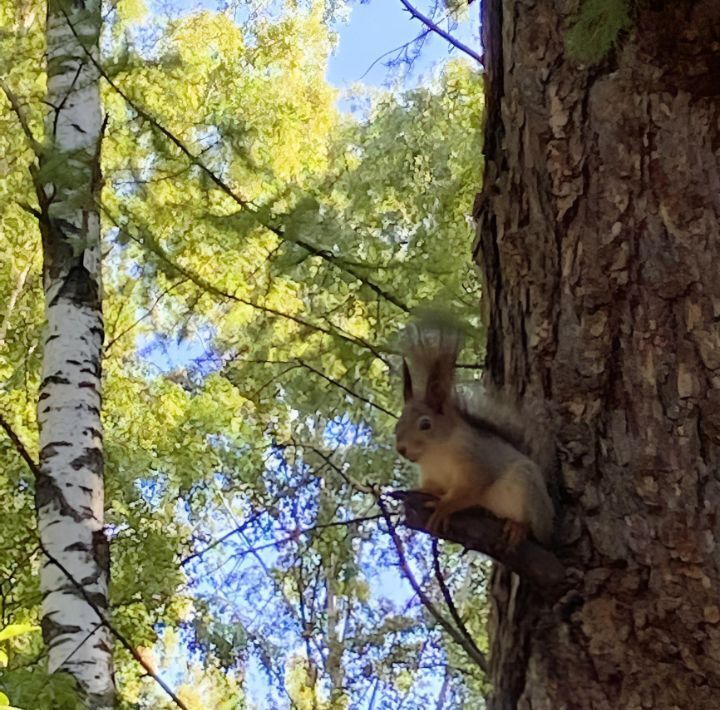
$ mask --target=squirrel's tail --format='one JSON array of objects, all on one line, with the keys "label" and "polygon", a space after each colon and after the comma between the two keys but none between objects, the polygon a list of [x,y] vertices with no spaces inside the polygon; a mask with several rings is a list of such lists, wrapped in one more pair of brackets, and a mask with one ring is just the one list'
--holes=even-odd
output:
[{"label": "squirrel's tail", "polygon": [[544,546],[550,546],[554,527],[554,507],[542,472],[533,464],[534,470],[530,480],[533,489],[531,493],[532,505],[528,511],[530,527],[535,538]]},{"label": "squirrel's tail", "polygon": [[552,438],[546,427],[547,415],[540,402],[532,406],[513,401],[505,394],[496,389],[476,382],[469,385],[458,385],[458,406],[465,417],[475,421],[477,427],[482,427],[485,422],[500,436],[537,464],[546,478],[555,464],[555,451]]}]

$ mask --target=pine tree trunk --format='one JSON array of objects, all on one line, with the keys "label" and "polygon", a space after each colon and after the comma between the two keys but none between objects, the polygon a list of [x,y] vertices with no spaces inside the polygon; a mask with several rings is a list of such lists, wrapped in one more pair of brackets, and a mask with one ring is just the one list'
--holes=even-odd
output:
[{"label": "pine tree trunk", "polygon": [[97,57],[101,17],[99,0],[49,0],[47,22],[48,59],[46,141],[40,174],[43,185],[39,191],[44,262],[43,270],[47,325],[38,409],[40,428],[40,474],[36,490],[36,504],[41,541],[47,556],[41,570],[43,636],[48,647],[49,671],[66,671],[76,678],[88,708],[112,708],[114,693],[110,637],[97,612],[107,613],[108,545],[103,529],[103,458],[101,412],[101,361],[104,332],[101,305],[100,250],[100,224],[97,202],[100,186],[99,152],[102,135],[102,116],[97,72],[80,42]]},{"label": "pine tree trunk", "polygon": [[553,0],[484,0],[482,19],[487,76],[486,183],[477,203],[479,260],[485,275],[489,335],[487,361],[490,376],[510,390],[549,402],[559,450],[557,551],[569,569],[567,593],[554,605],[542,604],[526,586],[498,568],[493,583],[491,709],[715,709],[720,707],[720,156],[720,6],[716,0],[637,3],[632,30],[602,65],[582,68],[565,52],[564,37],[578,3]]}]

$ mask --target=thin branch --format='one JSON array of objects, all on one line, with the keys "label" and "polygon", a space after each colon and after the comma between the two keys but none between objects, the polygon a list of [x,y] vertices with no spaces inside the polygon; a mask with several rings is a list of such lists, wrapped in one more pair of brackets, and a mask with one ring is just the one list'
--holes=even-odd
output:
[{"label": "thin branch", "polygon": [[372,692],[368,706],[368,710],[374,710],[375,702],[380,682],[380,678],[376,678],[373,683],[373,688]]},{"label": "thin branch", "polygon": [[317,710],[317,700],[316,685],[318,676],[313,657],[311,642],[312,632],[312,624],[308,622],[305,605],[304,596],[307,588],[303,576],[303,560],[301,557],[297,578],[297,587],[299,607],[299,613],[302,632],[301,632],[305,645],[307,668],[312,694],[313,710]]},{"label": "thin branch", "polygon": [[398,298],[384,289],[373,281],[359,273],[342,259],[326,249],[322,249],[300,238],[290,239],[286,237],[283,230],[270,225],[264,224],[263,226],[271,231],[285,241],[289,241],[303,248],[311,255],[318,257],[335,266],[340,270],[349,274],[361,283],[372,290],[376,294],[406,313],[410,313],[410,308]]},{"label": "thin branch", "polygon": [[367,398],[357,393],[351,389],[308,364],[304,361],[300,359],[297,359],[298,364],[335,386],[341,389],[354,398],[365,403],[391,417],[397,419],[397,415],[389,410]]},{"label": "thin branch", "polygon": [[128,229],[122,226],[106,207],[101,206],[102,211],[113,223],[117,228],[121,230],[133,241],[153,253],[166,264],[183,276],[205,291],[219,298],[233,301],[274,316],[290,320],[298,324],[331,337],[345,341],[357,347],[367,349],[387,366],[387,361],[375,347],[361,339],[328,329],[301,318],[249,300],[219,289],[194,272],[172,260],[158,242],[152,238],[146,239],[130,233]]},{"label": "thin branch", "polygon": [[18,276],[15,285],[6,305],[5,313],[0,326],[0,347],[4,346],[6,336],[15,307],[21,296],[31,269],[37,247],[36,248],[31,259],[22,272]]},{"label": "thin branch", "polygon": [[488,673],[488,665],[486,657],[472,644],[451,624],[444,617],[418,583],[411,570],[404,552],[404,547],[392,521],[382,498],[378,498],[377,503],[387,524],[389,533],[395,546],[401,570],[422,603],[437,622],[448,634],[484,672]]},{"label": "thin branch", "polygon": [[12,442],[17,451],[26,463],[33,474],[37,479],[41,474],[40,467],[29,453],[23,442],[1,413],[0,416],[0,426],[6,433],[8,437]]},{"label": "thin branch", "polygon": [[144,320],[148,318],[166,295],[177,288],[188,280],[188,277],[183,277],[162,291],[147,311],[119,333],[112,338],[105,347],[104,351],[106,355],[109,350],[116,342],[127,334],[140,324]]},{"label": "thin branch", "polygon": [[472,646],[476,649],[477,653],[482,653],[466,626],[459,613],[456,607],[450,591],[445,581],[440,565],[438,545],[438,541],[436,537],[432,542],[433,562],[435,576],[449,611],[458,628]]},{"label": "thin branch", "polygon": [[[401,52],[420,40],[422,40],[430,34],[432,30],[431,28],[427,28],[412,39],[393,49],[387,51],[374,60],[368,68],[358,80],[361,81],[372,69],[376,64],[388,55]],[[446,19],[452,14],[452,10],[450,10],[440,18],[440,22]],[[388,65],[392,64],[388,61]]]},{"label": "thin branch", "polygon": [[189,710],[188,706],[176,695],[165,681],[160,677],[122,633],[117,630],[114,626],[105,616],[103,610],[99,608],[91,596],[87,593],[85,589],[72,575],[59,560],[49,553],[41,543],[40,546],[47,559],[59,569],[76,589],[80,592],[86,602],[98,616],[102,625],[106,627],[117,639],[121,644],[142,667],[151,678],[161,687],[177,706],[183,710]]},{"label": "thin branch", "polygon": [[[306,448],[313,451],[349,485],[353,488],[362,493],[369,494],[377,498],[379,494],[377,490],[374,489],[372,485],[364,484],[352,478],[336,464],[332,460],[331,458],[320,449],[312,445],[298,444],[292,443],[293,447],[302,449]],[[286,444],[282,446],[288,446]]]},{"label": "thin branch", "polygon": [[397,415],[356,392],[345,385],[331,378],[304,361],[299,359],[291,360],[276,360],[230,357],[227,362],[229,364],[238,361],[256,364],[292,366],[285,370],[262,385],[254,394],[255,396],[263,389],[287,373],[299,367],[303,367],[322,378],[331,384],[341,389],[354,398],[366,403],[391,417],[398,419]]},{"label": "thin branch", "polygon": [[[531,582],[541,595],[551,598],[561,594],[566,573],[564,566],[555,554],[529,538],[513,547],[508,546],[504,530],[504,522],[489,511],[478,507],[459,511],[450,516],[443,538],[462,545],[467,549],[479,551],[504,565],[515,573]],[[427,505],[434,497],[420,491],[395,491],[388,496],[404,503],[405,523],[410,528],[430,534],[426,526],[431,512]]]},{"label": "thin branch", "polygon": [[446,697],[451,681],[451,676],[448,668],[446,665],[445,669],[443,681],[435,706],[436,710],[443,710],[446,706]]},{"label": "thin branch", "polygon": [[[241,558],[251,554],[254,555],[258,552],[267,549],[280,546],[287,543],[297,541],[301,536],[321,529],[344,526],[348,526],[363,522],[367,522],[380,519],[383,516],[377,515],[353,518],[348,520],[334,521],[329,523],[321,524],[295,531],[289,536],[260,545],[248,548],[231,556],[235,559]],[[236,533],[241,533],[246,524],[246,522],[223,537],[227,538]],[[180,561],[180,566],[184,565],[193,558],[199,555],[193,554]],[[202,553],[203,554],[209,550],[205,549]]]},{"label": "thin branch", "polygon": [[10,104],[26,137],[31,148],[37,157],[41,152],[41,147],[39,143],[35,138],[29,126],[29,123],[17,98],[2,78],[0,81],[0,87],[4,93]]},{"label": "thin branch", "polygon": [[195,552],[184,558],[180,561],[180,565],[184,566],[194,559],[201,558],[211,550],[220,545],[233,536],[242,532],[254,522],[267,512],[265,511],[260,511],[246,520],[244,522],[215,540],[199,551]]},{"label": "thin branch", "polygon": [[430,31],[434,32],[458,49],[474,59],[482,65],[483,61],[482,56],[440,27],[428,17],[421,13],[407,0],[399,0],[412,17],[423,23]]},{"label": "thin branch", "polygon": [[[366,70],[359,78],[358,81],[362,81],[365,77],[381,60],[387,56],[406,49],[413,44],[427,36],[432,30],[427,29],[422,32],[412,39],[401,45],[385,52],[375,59]],[[388,62],[387,66],[392,66],[391,62]]]}]

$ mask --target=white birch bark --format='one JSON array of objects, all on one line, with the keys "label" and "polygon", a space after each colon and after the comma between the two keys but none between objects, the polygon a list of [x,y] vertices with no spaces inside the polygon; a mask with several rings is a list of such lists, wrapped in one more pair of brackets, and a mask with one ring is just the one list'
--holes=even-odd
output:
[{"label": "white birch bark", "polygon": [[96,610],[106,613],[109,563],[108,546],[103,527],[103,458],[101,411],[101,363],[104,332],[101,306],[100,229],[97,199],[100,188],[99,149],[102,133],[102,116],[97,72],[82,45],[97,57],[101,17],[99,0],[48,0],[47,31],[48,59],[46,139],[40,174],[43,184],[40,192],[47,330],[44,343],[43,374],[38,403],[41,474],[37,482],[36,503],[41,542],[47,553],[41,571],[43,637],[48,647],[49,671],[66,671],[76,678],[87,708],[112,708],[114,697],[111,639]]},{"label": "white birch bark", "polygon": [[338,623],[339,611],[337,605],[337,597],[334,591],[334,581],[336,577],[334,562],[331,555],[331,559],[327,568],[328,574],[326,581],[327,642],[328,650],[326,666],[330,681],[330,698],[332,707],[342,707],[344,692],[344,670],[342,664],[343,646],[338,631]]}]

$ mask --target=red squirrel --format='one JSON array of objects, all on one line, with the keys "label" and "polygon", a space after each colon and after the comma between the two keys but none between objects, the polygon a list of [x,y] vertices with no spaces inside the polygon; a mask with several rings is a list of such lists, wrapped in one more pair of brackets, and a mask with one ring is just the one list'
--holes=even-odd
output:
[{"label": "red squirrel", "polygon": [[554,511],[543,473],[542,451],[547,445],[539,441],[519,412],[500,398],[485,391],[471,398],[463,396],[455,385],[456,362],[462,341],[460,330],[445,319],[426,318],[410,325],[405,332],[403,352],[404,408],[396,426],[396,449],[403,457],[417,464],[420,470],[420,490],[438,498],[427,524],[428,530],[435,534],[444,532],[450,515],[465,508],[481,506],[505,521],[505,535],[509,546],[517,546],[530,532],[539,543],[548,545],[552,536]]}]

